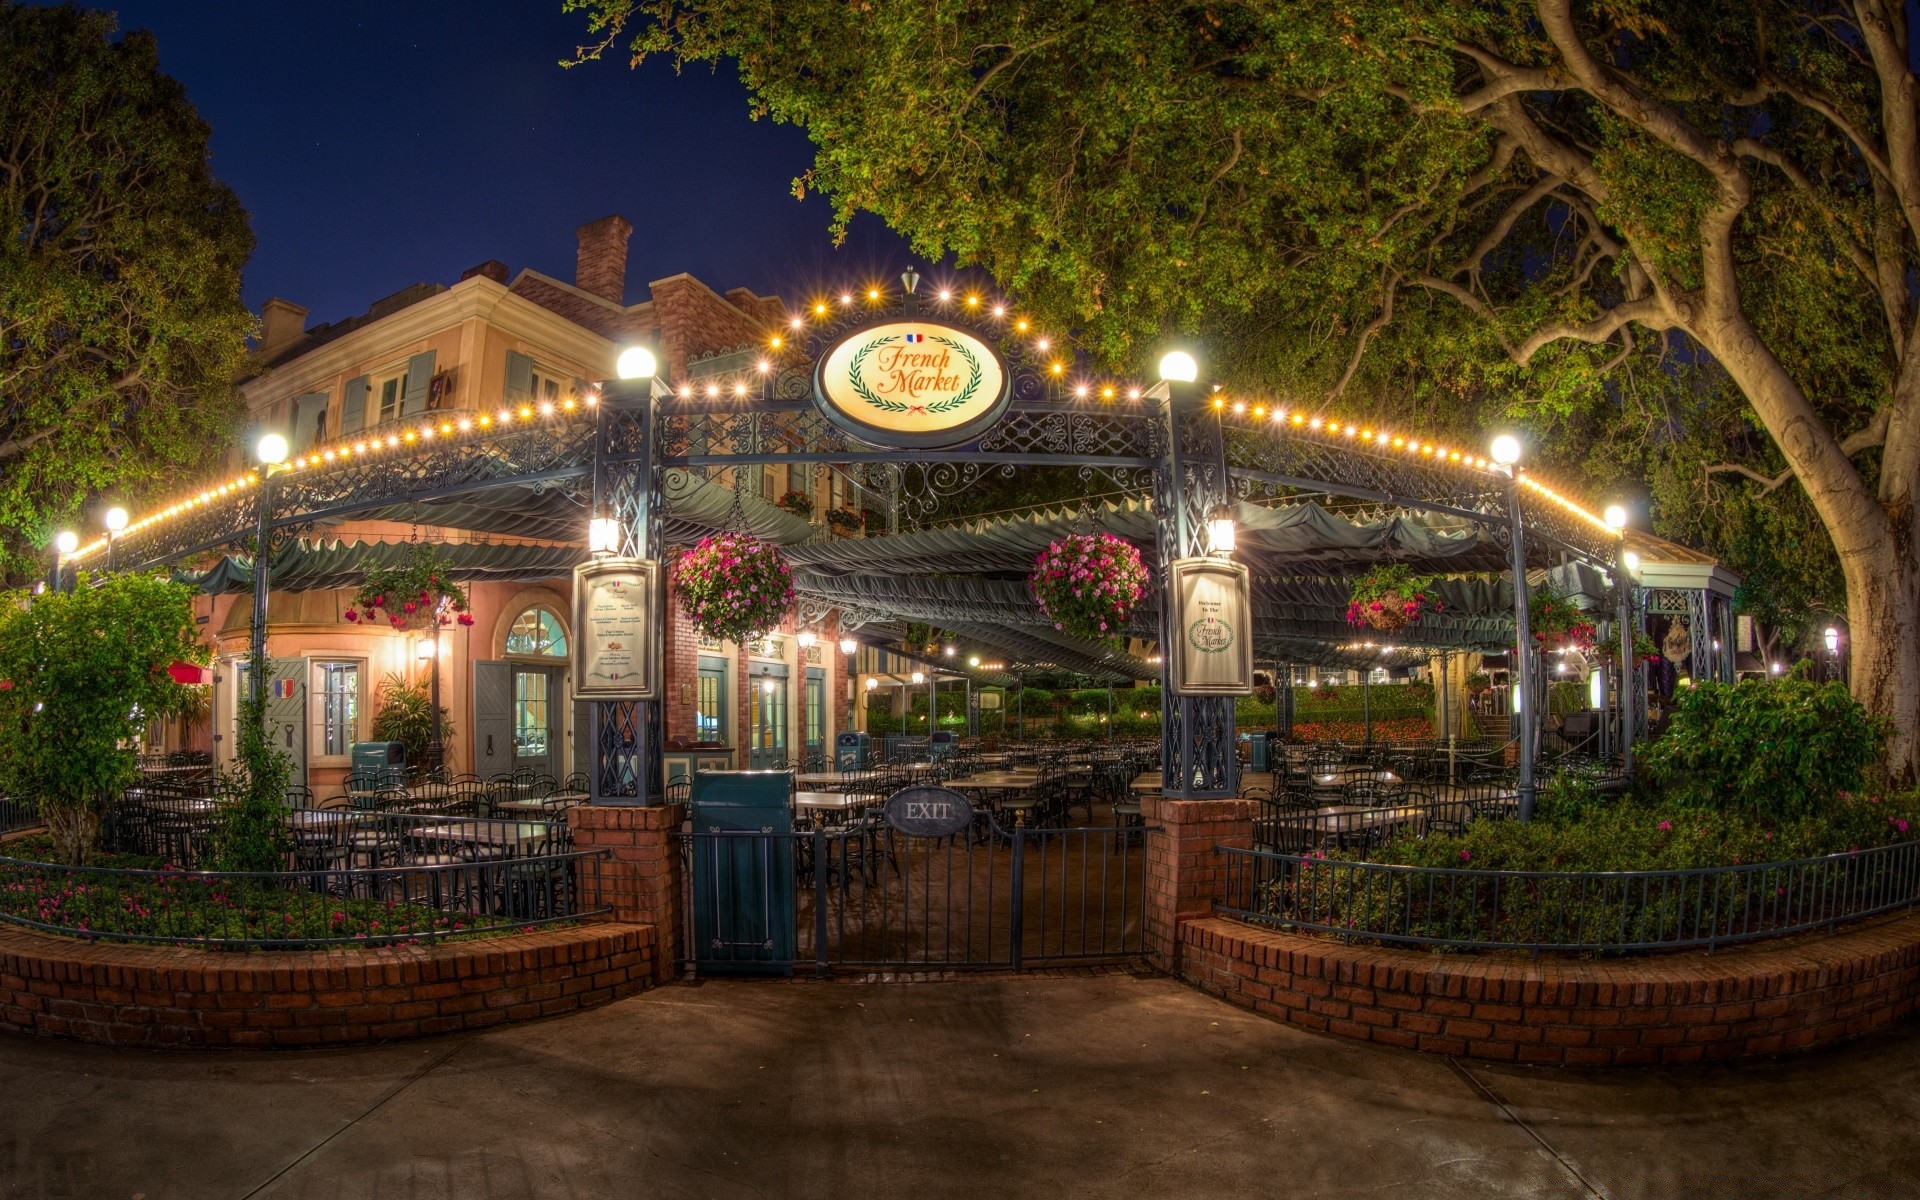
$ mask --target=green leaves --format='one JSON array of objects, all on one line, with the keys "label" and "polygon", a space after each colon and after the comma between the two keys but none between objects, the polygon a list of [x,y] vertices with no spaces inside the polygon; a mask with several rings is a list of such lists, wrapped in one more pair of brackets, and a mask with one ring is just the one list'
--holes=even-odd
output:
[{"label": "green leaves", "polygon": [[[195,700],[194,689],[174,682],[167,670],[174,661],[205,662],[207,650],[195,640],[191,588],[154,576],[116,575],[97,580],[83,575],[74,591],[33,597],[11,593],[0,606],[0,680],[12,686],[0,689],[0,788],[53,810],[74,811],[95,808],[136,779],[136,749],[149,722],[188,710]],[[84,861],[92,846],[64,846],[71,861]]]},{"label": "green leaves", "polygon": [[238,199],[208,170],[208,131],[177,82],[159,72],[154,39],[139,31],[112,41],[113,17],[76,8],[8,4],[0,6],[0,217],[0,530],[0,569],[16,579],[29,570],[25,556],[50,542],[52,530],[102,491],[136,500],[222,458],[241,411],[233,382],[242,372],[252,319],[240,301],[241,270],[254,244]]},{"label": "green leaves", "polygon": [[1843,793],[1859,792],[1865,785],[1866,771],[1879,753],[1884,728],[1838,682],[1813,683],[1798,670],[1778,681],[1749,680],[1733,685],[1704,683],[1682,693],[1667,731],[1648,748],[1641,759],[1651,779],[1676,802],[1781,821],[1814,815],[1833,805]]}]

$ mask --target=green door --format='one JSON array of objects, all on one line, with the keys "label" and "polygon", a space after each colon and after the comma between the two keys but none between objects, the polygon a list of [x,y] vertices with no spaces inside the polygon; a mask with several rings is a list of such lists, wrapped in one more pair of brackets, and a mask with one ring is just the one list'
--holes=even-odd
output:
[{"label": "green door", "polygon": [[756,770],[778,769],[787,765],[788,743],[787,678],[766,675],[753,677],[751,681],[750,712],[749,768]]},{"label": "green door", "polygon": [[806,672],[803,723],[805,752],[808,759],[824,759],[827,753],[827,733],[825,675],[823,668],[808,668]]}]

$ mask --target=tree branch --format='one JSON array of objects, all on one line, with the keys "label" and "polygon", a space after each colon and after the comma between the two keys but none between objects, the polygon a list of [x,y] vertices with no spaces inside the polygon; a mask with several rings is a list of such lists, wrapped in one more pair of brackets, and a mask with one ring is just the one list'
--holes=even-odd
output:
[{"label": "tree branch", "polygon": [[[1840,442],[1840,451],[1847,457],[1884,444],[1892,411],[1884,408],[1876,412],[1868,424]],[[1770,493],[1794,477],[1791,467],[1774,476],[1767,476],[1743,464],[1721,463],[1708,466],[1704,471],[1708,475],[1727,473],[1739,474],[1762,485],[1763,494]]]},{"label": "tree branch", "polygon": [[1399,279],[1397,274],[1389,272],[1383,282],[1382,311],[1362,330],[1345,370],[1337,382],[1326,394],[1325,401],[1330,403],[1341,396],[1360,366],[1371,339],[1392,321],[1394,305]]}]

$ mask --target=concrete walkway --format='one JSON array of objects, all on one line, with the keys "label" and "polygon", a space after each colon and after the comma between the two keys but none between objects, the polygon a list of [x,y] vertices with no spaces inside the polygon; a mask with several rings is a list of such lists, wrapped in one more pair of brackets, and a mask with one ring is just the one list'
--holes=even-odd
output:
[{"label": "concrete walkway", "polygon": [[251,1197],[493,1198],[978,1197],[1531,1197],[1899,1197],[1920,1194],[1920,1022],[1862,1044],[1791,1060],[1740,1067],[1586,1074],[1470,1065],[1306,1034],[1234,1011],[1167,980],[1112,975],[902,984],[720,983],[673,986],[588,1014],[499,1032],[367,1050],[294,1054],[128,1052],[0,1037],[0,1192],[1,1196],[227,1200]]}]

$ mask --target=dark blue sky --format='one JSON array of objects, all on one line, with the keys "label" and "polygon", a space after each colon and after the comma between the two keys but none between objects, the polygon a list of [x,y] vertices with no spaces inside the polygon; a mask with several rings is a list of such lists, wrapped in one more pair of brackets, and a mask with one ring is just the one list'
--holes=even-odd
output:
[{"label": "dark blue sky", "polygon": [[615,211],[633,221],[627,299],[644,298],[646,281],[687,270],[721,291],[738,285],[795,296],[814,282],[839,283],[895,274],[910,260],[903,242],[872,217],[861,217],[844,249],[832,248],[824,200],[794,201],[788,183],[811,161],[810,145],[798,129],[748,120],[746,93],[730,71],[675,74],[665,62],[630,71],[624,54],[567,71],[555,64],[584,38],[584,20],[560,14],[558,0],[129,0],[92,6],[118,11],[122,28],[154,31],[164,70],[182,82],[212,129],[213,166],[249,209],[258,246],[244,282],[250,308],[275,295],[308,306],[316,323],[364,311],[371,301],[418,281],[452,283],[464,268],[490,258],[572,279],[576,226]]}]

